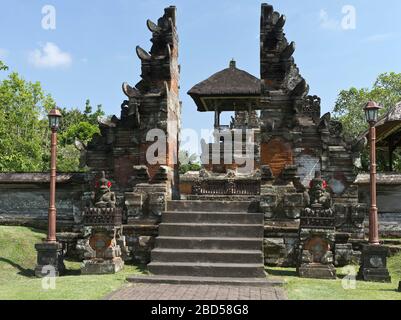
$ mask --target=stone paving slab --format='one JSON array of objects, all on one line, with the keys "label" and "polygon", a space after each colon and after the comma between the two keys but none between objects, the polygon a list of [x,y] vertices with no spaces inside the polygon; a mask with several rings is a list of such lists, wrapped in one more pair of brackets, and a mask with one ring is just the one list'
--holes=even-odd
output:
[{"label": "stone paving slab", "polygon": [[287,298],[284,289],[277,287],[254,287],[238,286],[216,285],[189,285],[167,284],[143,283],[132,283],[116,291],[105,297],[106,300],[286,300]]}]

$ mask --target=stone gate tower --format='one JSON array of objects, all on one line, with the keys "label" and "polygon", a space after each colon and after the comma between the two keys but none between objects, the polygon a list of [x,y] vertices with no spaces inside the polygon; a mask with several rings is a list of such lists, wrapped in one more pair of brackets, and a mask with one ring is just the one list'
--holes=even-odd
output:
[{"label": "stone gate tower", "polygon": [[[178,138],[180,123],[181,106],[179,97],[178,37],[176,27],[176,9],[173,5],[165,8],[163,16],[155,23],[147,19],[147,26],[152,34],[152,46],[149,52],[137,46],[136,52],[141,62],[141,81],[133,87],[124,82],[122,89],[127,98],[121,105],[121,118],[114,116],[109,120],[100,123],[100,135],[96,135],[86,148],[86,164],[91,170],[90,180],[94,180],[101,171],[105,171],[107,178],[113,182],[113,186],[121,205],[125,204],[128,214],[128,220],[153,220],[158,218],[164,209],[164,205],[167,200],[178,196]],[[165,134],[167,142],[165,149],[154,152],[152,146],[157,139],[152,131]],[[146,153],[156,156],[156,160],[150,162]]]}]

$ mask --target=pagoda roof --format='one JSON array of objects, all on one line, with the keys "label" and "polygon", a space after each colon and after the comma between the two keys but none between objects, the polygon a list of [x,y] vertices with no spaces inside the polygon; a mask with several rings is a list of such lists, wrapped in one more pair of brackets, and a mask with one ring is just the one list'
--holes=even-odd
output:
[{"label": "pagoda roof", "polygon": [[[376,127],[376,131],[377,147],[387,147],[390,140],[394,147],[401,147],[401,101],[393,107],[384,115],[379,119],[375,126]],[[369,130],[367,130],[361,135],[368,138],[369,134]]]},{"label": "pagoda roof", "polygon": [[[197,84],[188,91],[188,93],[194,100],[198,107],[198,111],[211,111],[210,105],[204,101],[207,99],[217,98],[218,99],[227,98],[230,102],[235,104],[236,99],[239,102],[245,99],[250,101],[260,97],[261,91],[261,81],[257,78],[249,73],[236,67],[236,63],[233,59],[230,63],[229,68],[227,68],[214,74],[207,79]],[[227,105],[222,109],[227,109],[229,105]]]}]

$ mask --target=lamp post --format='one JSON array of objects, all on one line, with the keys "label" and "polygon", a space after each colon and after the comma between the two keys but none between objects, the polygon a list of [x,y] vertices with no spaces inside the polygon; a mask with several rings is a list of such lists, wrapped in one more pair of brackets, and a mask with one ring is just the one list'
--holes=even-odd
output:
[{"label": "lamp post", "polygon": [[61,114],[57,108],[53,108],[48,114],[49,124],[51,131],[51,150],[50,173],[50,191],[49,198],[48,221],[48,231],[46,240],[41,243],[36,244],[35,247],[38,253],[37,258],[37,264],[35,268],[35,274],[37,277],[52,276],[58,276],[65,268],[63,261],[62,248],[61,244],[57,242],[56,235],[56,204],[55,206],[56,198],[56,170],[57,148],[57,133],[60,124]]},{"label": "lamp post", "polygon": [[57,108],[53,108],[48,115],[49,122],[49,126],[51,130],[51,150],[50,173],[50,190],[48,216],[48,229],[47,242],[52,243],[56,243],[56,209],[55,202],[56,180],[56,170],[57,148],[57,133],[59,126],[61,117],[61,113]]},{"label": "lamp post", "polygon": [[388,249],[385,247],[380,245],[379,239],[378,222],[378,213],[376,191],[376,130],[375,126],[378,119],[378,113],[381,108],[378,104],[370,100],[365,106],[364,109],[366,120],[369,124],[370,162],[370,199],[369,222],[369,244],[363,246],[361,261],[361,266],[358,273],[359,278],[366,281],[385,282],[391,282],[391,278],[387,268],[387,263]]},{"label": "lamp post", "polygon": [[366,120],[369,125],[369,133],[370,155],[370,199],[369,222],[369,245],[379,245],[378,220],[377,198],[376,193],[376,175],[377,171],[376,156],[376,130],[375,126],[377,122],[378,118],[378,113],[381,108],[378,104],[370,100],[366,105],[364,109]]}]

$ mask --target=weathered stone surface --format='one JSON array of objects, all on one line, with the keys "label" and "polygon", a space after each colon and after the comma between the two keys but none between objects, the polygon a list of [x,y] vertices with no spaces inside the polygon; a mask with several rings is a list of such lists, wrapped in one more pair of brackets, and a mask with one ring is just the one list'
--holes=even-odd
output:
[{"label": "weathered stone surface", "polygon": [[[379,224],[379,232],[382,237],[401,237],[401,203],[399,199],[401,195],[401,175],[391,174],[379,173],[377,177],[377,200]],[[359,198],[361,202],[370,203],[369,190],[369,174],[359,174],[355,182],[358,186]],[[368,221],[365,219],[365,229],[366,229]]]},{"label": "weathered stone surface", "polygon": [[[152,46],[149,53],[138,46],[136,50],[138,57],[141,61],[141,80],[134,88],[124,82],[123,91],[128,99],[121,104],[121,118],[113,117],[109,123],[99,123],[101,135],[96,136],[89,142],[86,152],[86,163],[92,172],[105,171],[110,178],[116,185],[116,192],[123,196],[139,183],[158,183],[162,181],[168,181],[170,191],[165,195],[169,198],[178,196],[178,168],[177,164],[178,144],[177,140],[180,123],[181,106],[179,100],[179,91],[178,39],[176,27],[176,10],[173,5],[164,9],[164,14],[154,26],[152,33]],[[147,158],[147,153],[152,144],[147,138],[147,133],[153,129],[158,129],[164,132],[168,138],[165,152],[160,151],[154,162]],[[131,216],[136,209],[129,209]],[[131,218],[136,219],[137,212]]]},{"label": "weathered stone surface", "polygon": [[124,262],[121,257],[115,257],[110,260],[86,260],[82,263],[81,270],[81,274],[85,275],[104,274],[113,274],[118,272],[122,270],[124,265]]},{"label": "weathered stone surface", "polygon": [[61,244],[57,242],[54,243],[46,242],[35,244],[35,248],[37,251],[37,264],[35,268],[35,277],[58,276],[63,273],[64,273],[65,269],[63,258],[62,248]]},{"label": "weathered stone surface", "polygon": [[387,258],[389,254],[388,248],[378,245],[364,245],[362,252],[362,261],[360,269],[359,268],[358,278],[365,281],[382,282],[391,282],[391,277],[388,271],[387,266]]},{"label": "weathered stone surface", "polygon": [[[46,229],[47,225],[49,198],[49,175],[42,173],[13,173],[8,174],[0,173],[0,224],[9,225],[22,225],[34,227],[41,229]],[[75,223],[80,220],[81,212],[81,195],[83,190],[84,174],[57,174],[57,195],[56,199],[57,215],[57,231],[72,231]]]},{"label": "weathered stone surface", "polygon": [[348,265],[359,265],[361,261],[361,252],[359,251],[354,251],[351,243],[341,244],[337,243],[335,244],[334,253],[335,251],[334,263],[336,267],[342,267]]},{"label": "weathered stone surface", "polygon": [[298,273],[300,277],[305,278],[329,279],[336,279],[336,269],[331,265],[322,265],[318,264],[320,265],[301,265],[297,270]]}]

